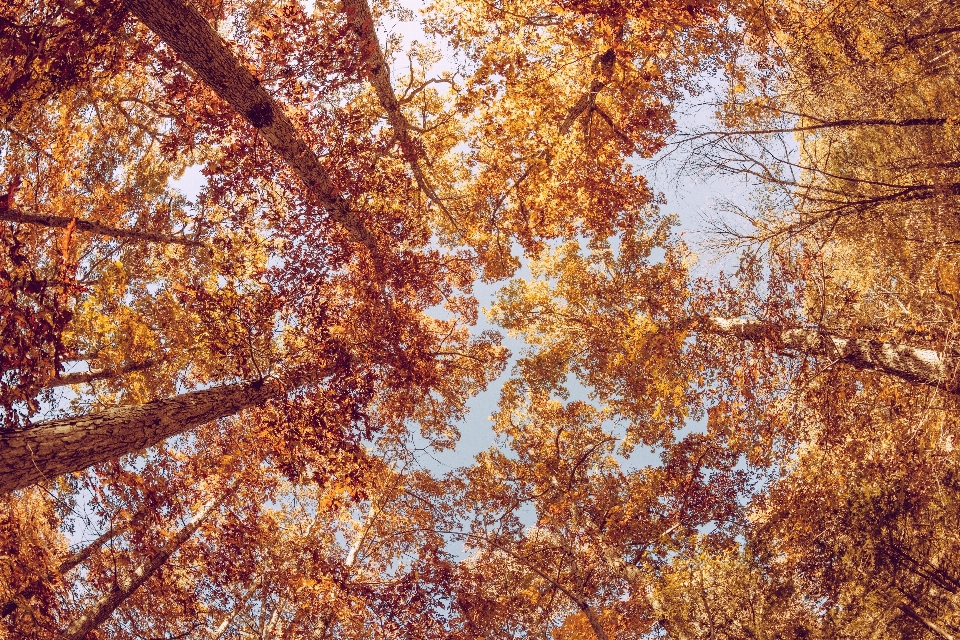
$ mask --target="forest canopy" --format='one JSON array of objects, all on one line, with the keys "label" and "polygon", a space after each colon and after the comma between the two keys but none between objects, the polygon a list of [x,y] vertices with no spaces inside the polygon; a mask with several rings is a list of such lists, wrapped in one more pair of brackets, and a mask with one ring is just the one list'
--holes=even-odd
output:
[{"label": "forest canopy", "polygon": [[[960,639],[960,184],[960,3],[955,0],[431,0],[416,6],[397,0],[7,0],[0,5],[0,639],[474,639]],[[704,238],[693,243],[653,174],[656,169],[681,186],[709,180],[718,191]],[[493,433],[489,447],[452,469],[431,462],[487,417]],[[184,173],[203,177],[196,195],[179,190]],[[731,184],[748,186],[748,198],[726,197]]]}]

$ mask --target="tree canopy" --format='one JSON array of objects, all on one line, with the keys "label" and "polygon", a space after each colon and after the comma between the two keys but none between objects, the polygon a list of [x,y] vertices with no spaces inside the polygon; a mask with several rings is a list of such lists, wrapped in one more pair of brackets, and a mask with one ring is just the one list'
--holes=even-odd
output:
[{"label": "tree canopy", "polygon": [[[92,640],[155,638],[548,640],[898,638],[960,638],[960,346],[959,3],[910,0],[477,0],[305,2],[301,0],[9,0],[0,7],[0,638]],[[657,166],[685,189],[695,181],[748,185],[749,199],[719,200],[706,239],[692,244],[652,172]],[[452,450],[480,411],[489,416],[494,442],[452,471],[428,460]],[[203,176],[195,197],[176,188],[185,171]],[[499,389],[497,405],[478,408],[473,397]],[[416,40],[389,32],[399,22],[417,30]]]}]

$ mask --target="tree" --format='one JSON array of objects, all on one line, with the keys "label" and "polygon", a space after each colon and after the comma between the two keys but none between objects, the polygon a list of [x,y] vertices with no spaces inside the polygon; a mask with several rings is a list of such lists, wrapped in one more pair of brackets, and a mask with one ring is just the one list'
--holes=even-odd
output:
[{"label": "tree", "polygon": [[[198,2],[151,0],[58,6],[39,0],[0,9],[2,123],[0,253],[2,354],[4,519],[0,593],[5,625],[44,637],[441,637],[638,638],[661,632],[683,637],[870,635],[872,619],[904,634],[950,636],[955,626],[950,440],[956,391],[950,234],[911,255],[890,241],[903,225],[926,235],[946,229],[954,189],[950,77],[927,47],[951,39],[952,4],[805,2],[437,2],[423,20],[429,43],[411,44],[406,71],[395,63],[398,41],[378,31],[402,6],[353,0],[310,8],[293,0]],[[729,129],[705,134],[724,169],[752,172],[781,199],[761,198],[755,233],[769,251],[746,251],[734,277],[694,279],[691,254],[633,161],[662,151],[673,132],[675,103],[704,91],[718,72],[731,82],[720,116]],[[501,285],[489,318],[526,345],[504,385],[494,422],[500,441],[469,465],[441,478],[418,466],[421,455],[454,445],[469,399],[501,374],[510,358],[496,332],[478,332],[477,282]],[[748,141],[790,134],[799,138],[799,159],[783,162]],[[191,202],[169,186],[188,166],[199,167],[207,183]],[[70,554],[63,533],[87,523],[89,545]],[[431,75],[443,45],[456,69]],[[230,486],[230,499],[206,512],[200,505]]]},{"label": "tree", "polygon": [[212,499],[202,506],[198,512],[164,546],[125,576],[115,583],[112,589],[70,624],[63,637],[73,640],[80,640],[109,617],[121,603],[138,589],[161,568],[169,557],[179,549],[196,531],[222,502],[231,495],[232,491],[227,491],[221,496]]},{"label": "tree", "polygon": [[854,325],[893,335],[917,334],[946,349],[955,306],[952,261],[956,230],[950,213],[956,199],[956,147],[949,114],[953,112],[955,75],[949,64],[957,8],[951,3],[928,4],[904,2],[802,4],[788,3],[767,12],[757,7],[750,29],[752,44],[746,44],[722,110],[727,128],[696,138],[704,151],[703,163],[717,165],[724,171],[749,175],[766,190],[761,209],[747,215],[753,229],[728,229],[744,242],[768,242],[794,252],[801,244],[821,255],[822,275],[808,290],[810,311],[832,326]]},{"label": "tree", "polygon": [[245,408],[254,407],[279,393],[277,382],[255,381],[193,392],[173,398],[130,407],[117,407],[100,413],[51,421],[26,429],[3,434],[2,491],[11,491],[73,471],[78,471],[99,462],[118,458],[156,444],[169,437],[224,416],[230,416]]}]

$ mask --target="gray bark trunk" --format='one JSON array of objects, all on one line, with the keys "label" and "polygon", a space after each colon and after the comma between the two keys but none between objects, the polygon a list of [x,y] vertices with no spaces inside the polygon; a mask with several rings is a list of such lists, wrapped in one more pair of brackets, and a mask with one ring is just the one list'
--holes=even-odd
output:
[{"label": "gray bark trunk", "polygon": [[0,220],[29,224],[53,228],[67,228],[71,223],[75,224],[75,229],[81,231],[114,238],[169,244],[178,244],[188,246],[204,246],[201,242],[178,235],[153,232],[131,229],[124,229],[107,226],[95,222],[68,217],[48,215],[29,214],[19,210],[0,207]]},{"label": "gray bark trunk", "polygon": [[147,580],[154,575],[173,553],[177,551],[193,534],[210,514],[228,497],[234,492],[232,488],[218,498],[210,501],[165,545],[134,570],[117,581],[112,589],[91,606],[77,619],[71,624],[61,637],[61,640],[83,640],[89,632],[96,628],[111,616],[115,610]]},{"label": "gray bark trunk", "polygon": [[874,340],[844,337],[814,329],[786,328],[771,324],[752,318],[735,318],[707,317],[700,319],[696,330],[709,334],[734,336],[742,340],[758,342],[767,341],[772,343],[777,350],[824,357],[857,369],[879,371],[909,381],[945,389],[951,393],[957,393],[955,361],[933,350]]},{"label": "gray bark trunk", "polygon": [[4,493],[67,473],[81,470],[94,464],[144,449],[170,437],[215,419],[234,414],[242,409],[258,405],[281,392],[279,383],[257,381],[220,386],[134,406],[120,406],[95,413],[44,422],[23,430],[0,433],[0,493]]},{"label": "gray bark trunk", "polygon": [[223,39],[194,7],[179,0],[127,0],[126,6],[188,65],[193,69],[204,82],[252,124],[298,176],[331,217],[348,231],[355,240],[362,243],[376,255],[375,239],[351,210],[346,199],[336,193],[325,170],[314,152],[301,138],[290,120],[257,79],[232,53]]}]

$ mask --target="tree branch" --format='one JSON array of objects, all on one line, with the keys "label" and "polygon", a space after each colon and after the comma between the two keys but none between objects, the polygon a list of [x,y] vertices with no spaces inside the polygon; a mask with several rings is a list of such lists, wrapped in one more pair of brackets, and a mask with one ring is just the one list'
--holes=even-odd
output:
[{"label": "tree branch", "polygon": [[96,222],[75,218],[60,216],[31,214],[15,209],[0,205],[0,220],[26,224],[30,224],[52,228],[66,228],[72,224],[76,230],[114,238],[190,246],[205,246],[204,243],[182,236],[134,229],[124,229],[107,226]]},{"label": "tree branch", "polygon": [[93,382],[94,381],[113,378],[126,374],[145,370],[153,366],[160,361],[156,359],[149,359],[144,361],[126,364],[111,368],[82,372],[63,374],[55,378],[46,385],[46,388],[53,388],[63,386]]},{"label": "tree branch", "polygon": [[430,183],[421,167],[414,139],[410,134],[411,126],[402,112],[390,79],[390,71],[375,31],[372,13],[367,0],[343,0],[343,8],[349,23],[360,39],[361,53],[368,80],[372,85],[394,131],[403,155],[413,174],[421,191],[435,204],[455,227],[460,228]]},{"label": "tree branch", "polygon": [[905,380],[943,389],[954,394],[958,393],[955,368],[956,363],[934,350],[875,340],[844,337],[815,329],[787,328],[750,317],[740,318],[726,318],[710,316],[699,318],[696,330],[708,334],[730,336],[753,342],[772,342],[778,351],[791,351],[805,355],[829,357],[835,361],[857,369],[879,371]]}]

